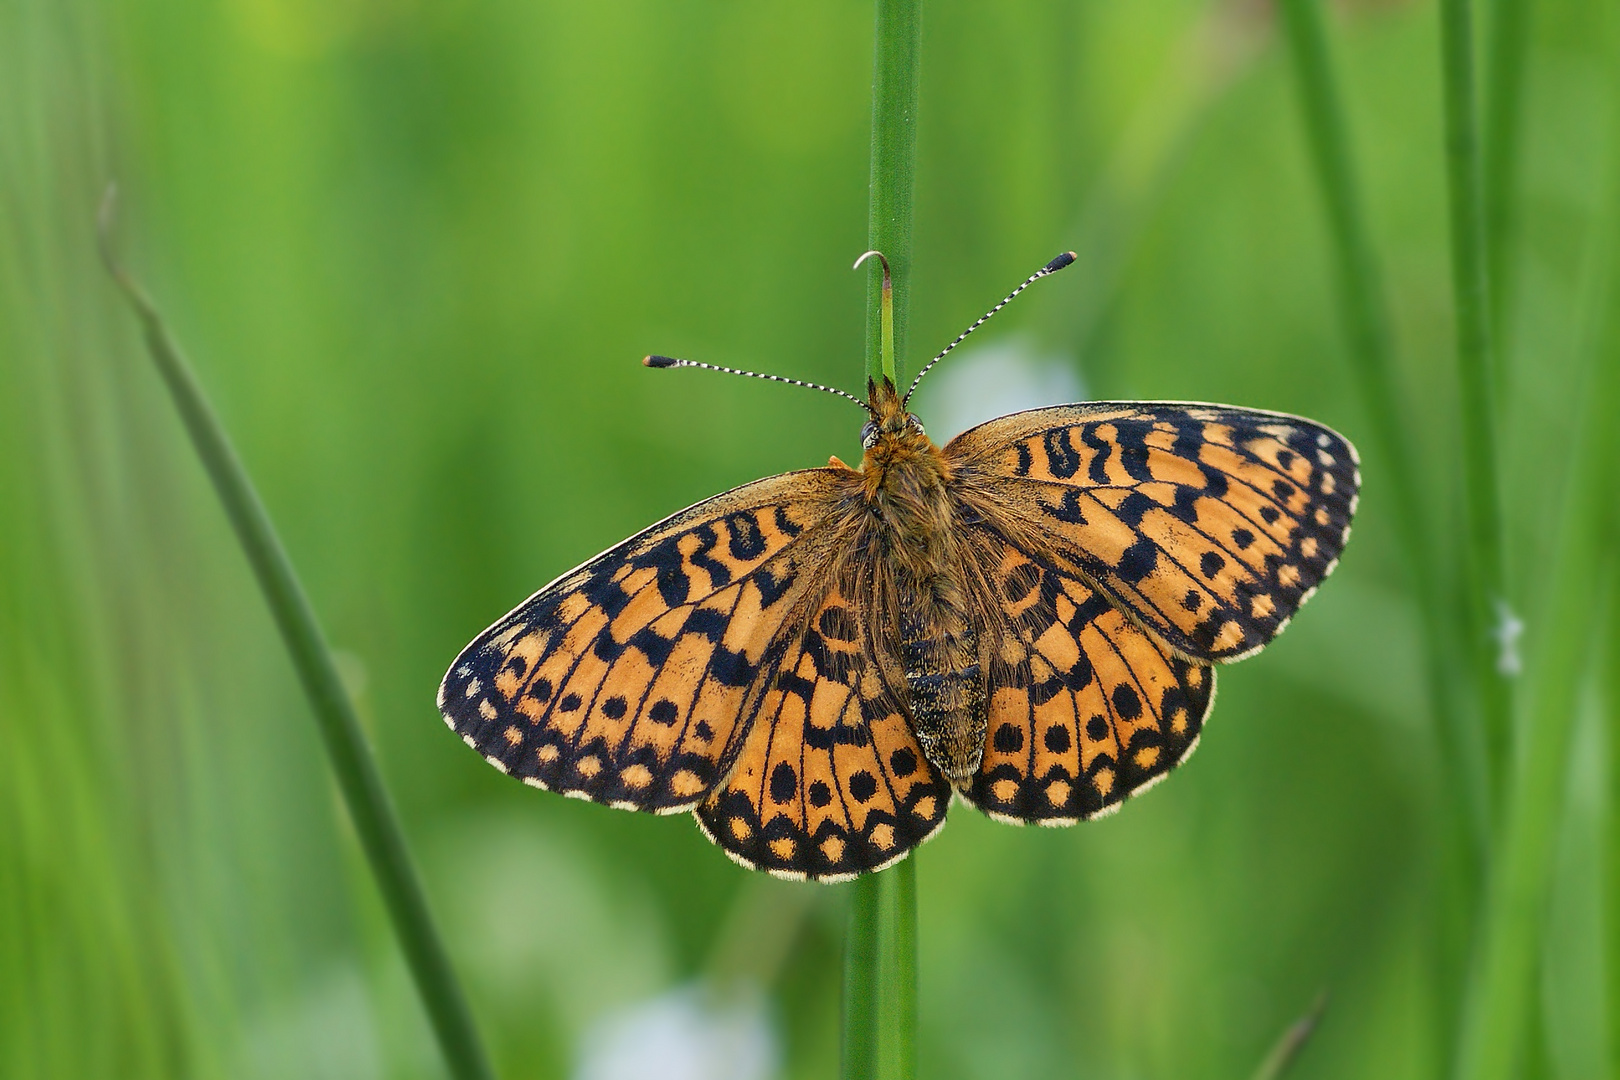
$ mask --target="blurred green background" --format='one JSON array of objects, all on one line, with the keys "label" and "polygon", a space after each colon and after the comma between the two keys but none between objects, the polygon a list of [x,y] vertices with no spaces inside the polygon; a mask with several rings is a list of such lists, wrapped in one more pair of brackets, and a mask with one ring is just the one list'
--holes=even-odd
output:
[{"label": "blurred green background", "polygon": [[[218,505],[94,251],[94,209],[109,178],[122,182],[122,248],[170,319],[255,479],[342,661],[491,1049],[505,1077],[577,1076],[624,1011],[720,972],[764,981],[763,1017],[783,1078],[835,1072],[845,888],[777,884],[734,867],[686,819],[628,815],[523,789],[467,752],[435,714],[435,686],[461,645],[543,582],[662,515],[756,476],[858,454],[859,412],[822,394],[637,364],[652,351],[859,387],[866,277],[848,270],[865,241],[872,9],[862,2],[391,0],[0,0],[0,1075],[26,1077],[432,1077],[442,1068],[281,645]],[[961,807],[919,857],[922,1075],[938,1077],[1245,1077],[1324,990],[1325,1017],[1292,1076],[1436,1076],[1455,1036],[1433,954],[1448,925],[1440,751],[1380,459],[1367,453],[1362,514],[1342,568],[1289,632],[1261,656],[1228,670],[1202,749],[1172,780],[1108,820],[1059,831],[1006,828]],[[1077,247],[1081,263],[1002,314],[919,397],[923,418],[965,416],[992,394],[1217,400],[1307,414],[1362,440],[1328,240],[1288,59],[1270,8],[1257,0],[937,2],[926,5],[909,370],[1059,249]],[[1502,315],[1503,465],[1512,577],[1527,609],[1547,578],[1581,366],[1599,348],[1615,220],[1615,10],[1593,1],[1535,8],[1529,41]],[[1435,6],[1391,1],[1334,8],[1329,19],[1428,499],[1443,527],[1456,531],[1457,422]],[[1608,767],[1604,695],[1584,692],[1560,820],[1524,1075],[1599,1078],[1609,1067],[1602,939]]]}]

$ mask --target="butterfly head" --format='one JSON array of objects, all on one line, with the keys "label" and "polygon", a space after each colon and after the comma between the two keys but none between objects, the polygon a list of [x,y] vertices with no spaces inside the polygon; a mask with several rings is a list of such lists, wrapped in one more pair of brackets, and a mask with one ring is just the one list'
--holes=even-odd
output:
[{"label": "butterfly head", "polygon": [[869,409],[872,416],[862,429],[863,460],[862,471],[867,473],[873,483],[880,483],[893,469],[913,466],[938,459],[940,453],[927,436],[922,423],[916,415],[907,411],[892,382],[885,378],[879,381],[869,381]]},{"label": "butterfly head", "polygon": [[871,450],[885,437],[893,439],[926,437],[922,423],[916,415],[907,411],[904,400],[899,396],[893,383],[886,377],[879,381],[868,379],[868,407],[871,417],[862,430],[862,449]]}]

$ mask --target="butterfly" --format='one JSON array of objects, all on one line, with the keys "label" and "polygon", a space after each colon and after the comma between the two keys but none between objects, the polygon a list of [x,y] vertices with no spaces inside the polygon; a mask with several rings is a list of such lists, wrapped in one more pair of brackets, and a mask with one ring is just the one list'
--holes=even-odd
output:
[{"label": "butterfly", "polygon": [[[1215,696],[1215,666],[1248,657],[1274,638],[1334,568],[1347,541],[1361,483],[1355,447],[1328,427],[1296,416],[1230,406],[1169,402],[1087,402],[1003,415],[936,446],[906,405],[923,373],[1032,282],[1071,263],[1067,254],[1046,265],[936,356],[902,397],[888,378],[869,382],[859,468],[839,462],[762,479],[698,503],[642,531],[549,583],[471,642],[446,674],[437,701],[447,724],[496,768],[533,786],[615,807],[664,814],[692,812],[704,833],[739,864],[788,878],[835,882],[891,865],[942,828],[953,796],[1004,822],[1058,826],[1101,816],[1160,780],[1194,750]],[[713,365],[649,356],[653,367]]]}]

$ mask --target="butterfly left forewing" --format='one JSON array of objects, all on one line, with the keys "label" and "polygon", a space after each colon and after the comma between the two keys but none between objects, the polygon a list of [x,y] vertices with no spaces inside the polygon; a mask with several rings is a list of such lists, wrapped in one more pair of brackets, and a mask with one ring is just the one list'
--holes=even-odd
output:
[{"label": "butterfly left forewing", "polygon": [[498,768],[537,786],[616,806],[665,813],[692,808],[723,777],[763,692],[760,676],[769,646],[837,545],[836,508],[859,477],[848,470],[815,469],[768,478],[704,501],[636,535],[548,585],[473,641],[453,664],[440,689],[439,706],[448,724]]},{"label": "butterfly left forewing", "polygon": [[705,832],[737,862],[784,877],[834,882],[889,865],[934,833],[944,822],[951,789],[920,748],[885,666],[885,651],[892,654],[892,612],[872,561],[851,557],[834,576],[828,590],[795,621],[783,628],[776,671],[726,782],[696,812]]},{"label": "butterfly left forewing", "polygon": [[1027,554],[987,521],[968,529],[965,547],[972,560],[968,580],[976,595],[989,720],[982,762],[964,795],[991,816],[1011,822],[1062,825],[1106,813],[1180,764],[1195,746],[1214,695],[1214,670],[1175,656],[1123,614],[1105,595],[1061,565]]},{"label": "butterfly left forewing", "polygon": [[1061,406],[1002,417],[958,436],[945,449],[971,513],[996,518],[1021,551],[1072,567],[1176,653],[1193,660],[1222,663],[1247,656],[1275,636],[1336,564],[1349,533],[1360,482],[1355,450],[1341,435],[1303,418],[1224,406],[1125,402]]}]

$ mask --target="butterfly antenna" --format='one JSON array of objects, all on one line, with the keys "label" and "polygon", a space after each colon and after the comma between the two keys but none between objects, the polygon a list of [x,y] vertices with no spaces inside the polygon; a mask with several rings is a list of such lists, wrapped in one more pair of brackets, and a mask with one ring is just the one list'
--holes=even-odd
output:
[{"label": "butterfly antenna", "polygon": [[769,374],[758,373],[724,366],[658,355],[649,355],[643,359],[644,366],[651,368],[667,368],[690,367],[762,379],[822,391],[854,402],[870,414],[874,411],[867,402],[842,390],[811,382]]},{"label": "butterfly antenna", "polygon": [[1075,252],[1064,252],[1026,279],[1002,300],[972,324],[937,354],[920,370],[908,389],[902,402],[903,408],[928,371],[977,329],[1006,306],[1028,287],[1038,280],[1064,269],[1076,260]]}]

